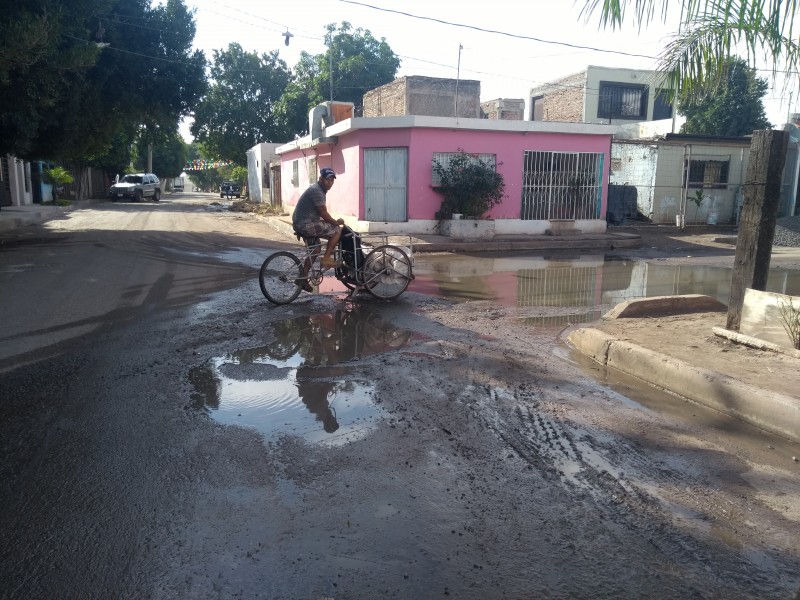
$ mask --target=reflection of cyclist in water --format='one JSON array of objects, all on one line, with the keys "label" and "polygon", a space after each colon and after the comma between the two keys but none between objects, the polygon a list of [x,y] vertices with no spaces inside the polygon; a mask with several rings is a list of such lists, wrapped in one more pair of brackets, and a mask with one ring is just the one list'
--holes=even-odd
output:
[{"label": "reflection of cyclist in water", "polygon": [[332,433],[339,429],[339,425],[337,419],[328,402],[329,394],[334,391],[335,383],[316,379],[306,379],[301,377],[298,370],[297,386],[299,396],[310,412],[315,415],[316,419],[322,422],[324,431],[328,433]]}]

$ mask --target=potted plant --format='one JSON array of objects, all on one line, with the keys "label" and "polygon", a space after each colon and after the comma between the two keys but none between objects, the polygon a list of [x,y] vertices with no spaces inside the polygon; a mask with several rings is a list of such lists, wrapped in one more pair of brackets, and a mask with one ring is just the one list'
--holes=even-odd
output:
[{"label": "potted plant", "polygon": [[433,189],[443,197],[440,208],[435,217],[440,220],[451,219],[455,213],[467,219],[478,219],[483,217],[492,207],[501,202],[504,194],[504,181],[502,175],[476,155],[467,153],[459,149],[446,166],[433,159],[433,170],[438,176],[441,183]]}]

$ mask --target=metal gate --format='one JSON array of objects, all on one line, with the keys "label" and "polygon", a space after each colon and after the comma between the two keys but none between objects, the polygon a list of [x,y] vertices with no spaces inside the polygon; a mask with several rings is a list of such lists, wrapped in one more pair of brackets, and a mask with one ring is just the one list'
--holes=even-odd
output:
[{"label": "metal gate", "polygon": [[364,208],[366,221],[403,222],[407,221],[407,148],[387,148],[383,149],[364,149]]},{"label": "metal gate", "polygon": [[525,151],[522,198],[522,220],[574,219],[598,219],[600,214],[602,195],[602,180],[604,155],[600,153],[580,153],[533,151]]}]

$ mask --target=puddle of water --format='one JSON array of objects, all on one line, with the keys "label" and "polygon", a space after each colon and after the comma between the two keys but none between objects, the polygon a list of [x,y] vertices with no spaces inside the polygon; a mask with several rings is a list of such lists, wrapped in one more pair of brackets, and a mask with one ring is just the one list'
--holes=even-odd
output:
[{"label": "puddle of water", "polygon": [[[492,300],[503,306],[529,307],[538,314],[526,318],[530,324],[553,325],[595,321],[609,307],[634,298],[691,294],[701,294],[713,297],[728,304],[732,269],[721,267],[662,264],[656,261],[607,260],[601,255],[584,255],[556,259],[537,257],[471,257],[459,256],[437,257],[418,257],[414,266],[415,279],[408,288],[414,291],[456,301],[479,300]],[[770,270],[767,291],[800,296],[800,270]]]},{"label": "puddle of water", "polygon": [[309,442],[338,445],[364,437],[385,413],[374,400],[374,385],[353,375],[352,368],[344,363],[407,346],[413,339],[413,333],[388,323],[373,313],[354,310],[291,319],[274,324],[275,341],[265,346],[240,349],[220,357],[213,357],[209,363],[190,370],[189,380],[193,387],[192,408],[204,411],[218,422],[255,428],[267,439],[287,434],[301,436]]}]

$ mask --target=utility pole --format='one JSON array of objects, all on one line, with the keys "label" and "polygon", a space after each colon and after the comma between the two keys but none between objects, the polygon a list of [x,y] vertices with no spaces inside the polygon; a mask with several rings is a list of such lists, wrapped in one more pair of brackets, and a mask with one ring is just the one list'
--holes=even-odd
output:
[{"label": "utility pole", "polygon": [[329,72],[330,95],[330,101],[333,102],[333,55],[332,57],[333,52],[332,41],[329,47],[329,68],[330,74]]},{"label": "utility pole", "polygon": [[460,68],[461,52],[463,49],[463,45],[459,44],[458,62],[457,71],[456,85],[454,105],[454,117],[458,118],[458,111],[457,113],[458,103],[459,88],[460,72]]},{"label": "utility pole", "polygon": [[726,330],[739,331],[746,287],[761,291],[766,289],[780,195],[781,181],[788,141],[788,132],[780,130],[758,130],[753,133],[749,162],[745,181],[744,200],[737,241],[728,307]]}]

